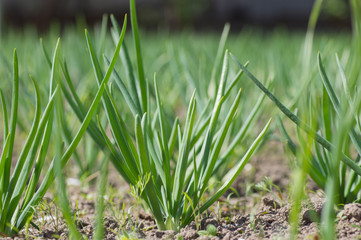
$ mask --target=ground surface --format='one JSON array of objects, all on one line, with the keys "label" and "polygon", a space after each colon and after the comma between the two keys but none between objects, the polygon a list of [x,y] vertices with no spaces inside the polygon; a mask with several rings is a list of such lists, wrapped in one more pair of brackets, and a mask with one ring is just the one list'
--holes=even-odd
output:
[{"label": "ground surface", "polygon": [[[190,224],[178,233],[171,231],[158,231],[151,215],[142,210],[127,193],[127,189],[120,182],[118,175],[112,172],[109,177],[109,183],[113,186],[107,198],[106,212],[104,222],[106,228],[105,239],[128,239],[123,235],[127,235],[132,239],[250,239],[288,239],[290,227],[288,221],[291,204],[288,197],[289,169],[287,159],[278,156],[283,156],[281,144],[275,143],[271,144],[273,151],[262,151],[254,157],[251,164],[244,171],[233,187],[240,193],[240,197],[226,195],[220,199],[219,203],[211,208],[208,213]],[[30,227],[27,232],[23,231],[14,239],[68,239],[68,229],[59,215],[60,212],[51,198],[47,198],[38,209],[34,220],[40,228],[40,230]],[[94,230],[95,204],[95,190],[91,188],[84,188],[77,186],[69,186],[70,199],[76,217],[76,221],[80,232],[91,239]],[[310,199],[305,202],[301,214],[301,221],[299,239],[319,239],[319,226],[317,222],[324,202],[323,193],[316,189],[315,185],[310,182]],[[344,209],[338,212],[336,223],[339,239],[361,239],[361,204],[354,203],[345,205]],[[267,176],[280,188],[271,187],[272,191],[257,191],[246,183],[251,182],[259,182]]]}]

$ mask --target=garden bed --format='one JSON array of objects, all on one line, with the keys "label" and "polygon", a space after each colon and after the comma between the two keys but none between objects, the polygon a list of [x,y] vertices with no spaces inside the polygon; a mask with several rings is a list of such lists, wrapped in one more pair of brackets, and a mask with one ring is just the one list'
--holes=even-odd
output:
[{"label": "garden bed", "polygon": [[[127,239],[124,234],[128,234],[130,238],[149,239],[249,239],[289,239],[289,213],[291,206],[289,195],[289,170],[288,161],[284,156],[282,146],[279,142],[273,141],[269,144],[272,148],[263,149],[258,153],[232,186],[241,194],[238,198],[231,190],[226,194],[204,214],[187,226],[178,232],[172,231],[159,231],[151,214],[144,212],[141,207],[136,205],[134,198],[128,194],[129,190],[116,172],[111,170],[109,177],[109,188],[106,195],[106,204],[104,220],[105,232],[105,239]],[[68,229],[61,216],[60,209],[54,201],[53,196],[48,195],[37,209],[37,214],[34,220],[42,230],[38,230],[32,226],[22,231],[19,235],[9,239],[35,238],[40,239],[68,239]],[[70,179],[68,188],[70,199],[74,215],[79,231],[91,240],[94,232],[96,197],[97,193],[95,187],[75,186],[81,183]],[[309,200],[305,201],[300,216],[299,239],[319,239],[319,219],[324,201],[324,193],[316,187],[313,181],[308,182]],[[338,239],[358,239],[361,235],[361,203],[345,204],[344,210],[339,210],[335,221]],[[247,184],[263,182],[264,177],[269,177],[281,192],[277,188],[269,186],[273,191],[270,192],[252,189],[245,197]],[[123,203],[125,212],[130,215],[123,213]],[[255,174],[250,174],[253,170]]]}]

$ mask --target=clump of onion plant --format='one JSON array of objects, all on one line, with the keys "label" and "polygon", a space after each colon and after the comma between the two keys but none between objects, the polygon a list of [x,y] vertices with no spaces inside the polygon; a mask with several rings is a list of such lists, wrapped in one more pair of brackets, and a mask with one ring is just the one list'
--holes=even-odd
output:
[{"label": "clump of onion plant", "polygon": [[[169,229],[178,230],[188,224],[198,215],[204,212],[228,189],[250,158],[263,138],[270,123],[269,121],[253,143],[223,179],[223,185],[211,196],[205,197],[210,180],[224,160],[236,146],[242,136],[243,127],[230,145],[224,144],[230,128],[234,121],[241,98],[241,90],[231,99],[235,86],[243,71],[238,72],[232,81],[228,82],[228,51],[224,55],[224,59],[221,65],[222,71],[216,98],[208,100],[208,106],[204,108],[201,114],[197,114],[197,107],[196,92],[194,92],[189,102],[185,119],[181,120],[167,115],[160,94],[155,75],[153,85],[146,81],[140,44],[135,7],[135,2],[131,0],[131,18],[136,60],[136,68],[132,63],[127,45],[123,43],[120,54],[126,77],[125,82],[117,71],[113,69],[112,74],[115,84],[108,86],[102,100],[107,120],[106,126],[98,122],[98,126],[91,122],[88,129],[89,134],[103,151],[109,151],[111,162],[126,181],[145,203],[153,215],[159,229]],[[107,67],[111,62],[104,56],[102,61],[98,59],[90,37],[86,35],[90,55],[97,83],[100,84],[104,76],[101,64],[103,61]],[[120,90],[134,118],[134,125],[126,122],[119,111],[120,107],[114,99],[115,90]],[[70,91],[66,97],[79,119],[83,119],[82,106],[76,93],[73,89],[71,81],[66,78]],[[125,30],[124,25],[121,29],[112,15],[111,19],[113,24],[112,35],[115,42],[119,42],[119,37]],[[246,124],[248,126],[255,113],[252,111]],[[110,128],[111,138],[106,133],[106,128]]]},{"label": "clump of onion plant", "polygon": [[[223,75],[217,97],[210,115],[197,116],[195,111],[197,104],[194,93],[189,103],[184,126],[182,126],[178,118],[174,119],[172,127],[167,129],[165,115],[156,80],[154,80],[155,102],[154,113],[149,112],[152,104],[148,103],[147,111],[142,116],[135,114],[134,130],[129,129],[119,113],[112,95],[109,90],[105,96],[103,104],[106,110],[113,141],[109,139],[101,125],[102,132],[109,148],[122,164],[121,174],[130,185],[138,186],[140,182],[147,178],[144,189],[140,194],[152,213],[160,230],[169,229],[178,230],[191,222],[197,215],[202,213],[210,206],[227,190],[246,164],[262,139],[269,125],[269,122],[241,159],[229,172],[223,179],[224,184],[218,189],[214,195],[202,200],[209,185],[209,181],[215,172],[215,167],[219,164],[222,148],[230,126],[235,116],[241,97],[240,90],[235,99],[227,99],[232,88],[231,86],[226,92],[226,77]],[[227,100],[232,102],[231,106],[225,119],[219,119],[219,114]],[[150,102],[148,93],[146,101]]]},{"label": "clump of onion plant", "polygon": [[[354,54],[349,60],[350,72],[346,75],[336,54],[336,59],[342,82],[343,91],[337,92],[329,79],[322,61],[320,53],[318,53],[317,59],[319,71],[323,85],[321,94],[316,88],[308,92],[309,99],[306,107],[299,110],[304,117],[302,119],[284,105],[251,73],[232,55],[233,59],[245,73],[275,104],[286,116],[296,124],[298,146],[290,137],[280,120],[279,125],[289,148],[295,155],[301,159],[296,162],[302,173],[308,174],[320,188],[326,192],[327,199],[322,214],[322,234],[325,239],[334,239],[334,231],[335,205],[361,201],[361,169],[360,165],[361,153],[361,127],[360,122],[361,96],[356,86],[360,71],[356,63],[360,62],[360,54]],[[354,44],[353,48],[360,49],[361,32],[360,30],[361,14],[359,1],[351,1],[355,25]]]},{"label": "clump of onion plant", "polygon": [[[186,116],[183,124],[176,116],[172,121],[171,127],[168,126],[170,120],[166,116],[155,74],[154,79],[154,101],[151,101],[150,86],[145,80],[134,1],[131,1],[131,16],[138,73],[137,77],[133,75],[133,67],[124,44],[121,53],[129,79],[128,80],[129,88],[114,70],[113,75],[116,82],[134,116],[134,130],[122,119],[110,88],[103,97],[103,104],[107,117],[112,137],[112,141],[108,136],[99,121],[99,126],[108,147],[120,167],[119,172],[130,185],[137,186],[142,182],[143,189],[139,194],[152,213],[159,229],[169,229],[178,230],[188,224],[198,215],[208,209],[229,187],[242,170],[261,141],[265,134],[270,122],[264,128],[243,156],[228,173],[223,179],[223,185],[211,196],[204,198],[210,180],[215,172],[215,167],[222,162],[221,154],[227,146],[223,146],[229,129],[236,115],[238,106],[241,100],[241,91],[239,90],[235,98],[230,100],[230,94],[239,78],[240,72],[228,85],[228,51],[224,55],[221,77],[216,98],[212,100],[211,110],[199,115],[196,114],[197,103],[194,92],[189,103]],[[102,77],[101,68],[92,46],[90,39],[88,37],[88,44],[96,77],[98,82]],[[113,18],[113,36],[116,40],[120,30]],[[226,111],[225,118],[219,119],[220,111]]]},{"label": "clump of onion plant", "polygon": [[[50,81],[49,100],[42,113],[41,108],[40,96],[37,83],[30,77],[34,86],[36,98],[36,103],[35,114],[32,126],[27,135],[27,138],[17,159],[16,164],[14,169],[12,169],[12,161],[15,155],[13,153],[15,143],[17,118],[17,114],[20,107],[18,103],[19,95],[19,79],[18,60],[16,52],[14,50],[14,59],[13,90],[10,117],[10,124],[8,120],[8,114],[4,96],[1,90],[0,92],[2,104],[4,128],[4,139],[3,148],[0,159],[0,233],[5,236],[11,236],[17,233],[31,220],[35,208],[45,194],[50,185],[53,181],[55,176],[61,171],[74,151],[89,124],[94,113],[100,101],[106,85],[109,80],[119,53],[124,36],[125,28],[119,39],[114,54],[104,76],[100,81],[98,90],[88,111],[84,112],[84,117],[77,133],[68,146],[65,151],[58,151],[54,157],[48,169],[46,171],[44,163],[48,155],[48,149],[51,139],[55,117],[54,103],[61,92],[58,86],[60,83],[60,72],[59,40],[56,46],[51,64],[51,74]],[[45,174],[43,181],[39,176]],[[62,106],[60,97],[58,106]]]}]

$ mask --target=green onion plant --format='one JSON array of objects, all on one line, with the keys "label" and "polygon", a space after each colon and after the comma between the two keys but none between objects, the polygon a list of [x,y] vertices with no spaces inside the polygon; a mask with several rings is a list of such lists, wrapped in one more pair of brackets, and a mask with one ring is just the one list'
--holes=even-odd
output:
[{"label": "green onion plant", "polygon": [[152,213],[160,230],[169,229],[178,230],[191,222],[195,216],[202,213],[212,204],[227,190],[243,168],[262,139],[270,123],[268,123],[242,158],[224,179],[224,185],[208,200],[201,204],[202,197],[207,189],[209,181],[215,171],[215,167],[219,164],[221,149],[230,126],[233,120],[241,98],[240,90],[229,111],[226,118],[222,120],[218,119],[223,103],[227,98],[228,92],[221,93],[226,86],[226,79],[222,80],[220,89],[210,117],[201,115],[197,117],[195,111],[197,102],[194,93],[189,103],[183,131],[178,118],[174,120],[173,127],[169,130],[165,127],[163,106],[159,95],[156,78],[154,82],[156,99],[155,100],[156,109],[153,114],[146,112],[141,117],[136,113],[135,118],[134,128],[132,132],[119,114],[110,91],[107,91],[107,97],[104,96],[103,104],[106,111],[113,139],[112,142],[101,127],[103,136],[106,140],[108,147],[122,164],[121,174],[130,185],[137,185],[147,174],[151,176],[141,196]]},{"label": "green onion plant", "polygon": [[[23,228],[25,224],[31,220],[34,209],[43,197],[50,185],[65,165],[74,151],[89,124],[94,113],[100,101],[106,85],[109,80],[119,53],[123,38],[121,36],[106,73],[99,84],[99,88],[88,111],[86,111],[80,127],[77,133],[70,143],[66,148],[65,152],[57,152],[49,166],[48,170],[44,171],[44,163],[47,155],[53,129],[54,117],[54,102],[57,94],[60,94],[59,84],[62,86],[60,72],[61,72],[59,40],[54,51],[50,81],[49,100],[42,114],[41,111],[40,95],[36,81],[30,77],[34,85],[36,96],[36,106],[35,115],[32,127],[29,132],[20,154],[17,158],[15,167],[12,171],[12,161],[15,156],[13,153],[15,139],[19,97],[19,78],[18,59],[15,49],[13,63],[14,67],[13,92],[12,102],[10,116],[10,122],[8,122],[8,114],[4,96],[1,90],[1,94],[4,128],[4,138],[3,149],[0,159],[0,185],[0,232],[6,236],[10,236],[16,234]],[[43,172],[45,175],[42,181],[40,176]],[[122,35],[124,37],[125,28]]]},{"label": "green onion plant", "polygon": [[[132,64],[127,45],[123,44],[120,53],[126,75],[127,82],[123,81],[118,71],[113,70],[112,74],[116,87],[110,86],[106,88],[107,94],[103,96],[102,100],[112,137],[111,140],[106,133],[105,127],[98,120],[98,126],[90,125],[88,132],[104,150],[104,143],[111,152],[111,161],[123,178],[132,186],[136,186],[150,174],[150,178],[140,195],[152,213],[159,229],[171,229],[178,230],[192,221],[195,217],[203,212],[221,196],[235,179],[248,161],[263,137],[270,123],[268,123],[241,159],[223,179],[224,183],[217,192],[202,204],[204,195],[208,187],[209,180],[223,161],[221,153],[226,151],[221,151],[229,129],[235,118],[238,106],[241,100],[240,90],[233,100],[229,99],[234,88],[242,73],[240,70],[228,85],[228,52],[224,54],[220,84],[216,98],[200,115],[196,113],[197,103],[194,92],[189,103],[184,127],[181,126],[181,121],[176,117],[170,120],[166,113],[158,90],[156,76],[152,88],[145,78],[142,54],[140,48],[139,31],[136,21],[135,2],[131,0],[131,16],[137,68]],[[115,91],[120,91],[134,117],[134,125],[126,124],[119,111],[114,96]],[[103,71],[90,37],[86,35],[89,51],[98,85],[103,77]],[[78,98],[76,91],[72,91],[68,99],[73,109],[81,120],[81,104],[73,102]],[[112,15],[113,28],[112,33],[113,38],[117,43],[125,30],[124,24],[121,29]],[[235,148],[237,140],[228,147],[228,153]],[[109,65],[109,60],[104,56],[105,65]],[[71,81],[66,82],[71,90]],[[226,102],[229,107],[227,111],[224,106]],[[221,113],[226,116],[219,120]],[[100,130],[102,137],[97,136]]]},{"label": "green onion plant", "polygon": [[[112,141],[108,136],[104,128],[98,123],[109,150],[120,164],[121,168],[119,172],[130,185],[137,186],[139,181],[143,181],[144,177],[150,175],[150,178],[140,196],[150,209],[160,230],[168,229],[179,230],[191,222],[195,217],[203,212],[217,200],[230,186],[248,161],[263,137],[268,127],[270,122],[265,127],[246,152],[243,157],[229,172],[223,179],[224,183],[216,193],[208,199],[202,200],[207,189],[209,181],[214,173],[217,165],[221,164],[221,151],[230,126],[234,120],[241,97],[240,90],[233,100],[229,99],[230,94],[241,73],[240,71],[228,85],[228,51],[224,55],[221,77],[216,97],[209,115],[206,110],[201,115],[196,114],[197,103],[194,92],[188,106],[184,127],[181,126],[181,122],[176,116],[169,128],[157,83],[156,75],[154,75],[154,102],[151,98],[149,83],[145,80],[139,39],[138,26],[136,22],[135,3],[131,0],[131,16],[138,74],[134,75],[134,68],[129,59],[125,45],[121,54],[123,61],[128,72],[128,87],[120,78],[118,73],[114,70],[113,75],[118,87],[134,115],[134,131],[127,125],[120,114],[113,96],[113,88],[107,88],[107,94],[103,96],[103,104],[107,117],[112,137]],[[98,81],[102,78],[101,67],[88,37],[89,52]],[[220,114],[227,100],[231,103],[225,118],[220,119]],[[116,40],[120,30],[113,17],[113,36]],[[233,144],[229,149],[234,148]]]},{"label": "green onion plant", "polygon": [[[298,116],[293,113],[276,98],[268,89],[233,56],[232,57],[250,79],[275,103],[277,107],[301,129],[307,133],[314,137],[315,141],[324,149],[323,151],[332,152],[336,149],[335,145],[329,140],[332,132],[331,117],[327,115],[323,115],[323,119],[324,123],[320,121],[325,129],[327,135],[323,138],[320,133],[311,128],[309,124],[301,120]],[[318,55],[318,60],[320,71],[325,89],[324,94],[323,106],[322,110],[327,112],[327,114],[332,114],[331,110],[339,113],[339,100],[336,96],[334,91],[329,81],[322,63],[320,55]],[[310,175],[318,185],[323,188],[326,180],[327,173],[322,172],[326,170],[328,161],[319,155],[312,159],[312,168],[315,172]],[[352,160],[347,150],[346,152],[342,151],[342,155],[341,160],[355,176],[350,179],[354,179],[356,175],[361,175],[361,168],[357,165],[358,159],[356,157],[356,161]],[[358,141],[356,132],[353,129],[350,133],[350,142],[354,144],[355,149],[359,148],[357,141]],[[285,134],[291,148],[295,151],[296,146],[288,135]],[[352,106],[357,113],[360,106],[355,100]],[[351,197],[351,192],[347,191],[344,196],[340,196],[340,200],[346,199],[345,196]],[[357,115],[355,113],[355,123],[358,122]],[[316,151],[317,154],[323,154],[322,151]],[[314,161],[321,161],[317,163]],[[330,105],[331,101],[333,105]],[[358,191],[354,192],[358,194]],[[353,198],[355,201],[355,195]]]},{"label": "green onion plant", "polygon": [[[361,179],[360,154],[360,128],[358,124],[361,105],[360,94],[355,94],[355,99],[348,102],[345,94],[341,105],[339,99],[336,95],[329,81],[322,63],[320,55],[318,55],[318,61],[321,77],[323,81],[324,89],[322,98],[314,98],[315,103],[319,108],[309,105],[309,109],[305,111],[308,115],[309,123],[305,122],[286,107],[253,75],[241,64],[234,58],[244,72],[276,105],[280,110],[296,124],[299,146],[297,146],[289,136],[280,120],[279,121],[283,135],[286,139],[289,148],[296,156],[300,156],[305,161],[300,161],[301,168],[305,170],[318,186],[326,192],[328,201],[324,210],[323,221],[328,227],[323,229],[326,239],[332,239],[334,230],[334,204],[343,204],[360,200]],[[310,152],[310,145],[304,140],[304,136],[300,133],[300,130],[305,131],[307,135],[314,139],[312,152]],[[352,158],[352,151],[356,151],[356,157]],[[340,67],[340,72],[344,77],[342,70]],[[317,126],[314,128],[309,126]]]},{"label": "green onion plant", "polygon": [[[320,188],[324,190],[327,197],[321,219],[321,234],[326,239],[335,239],[335,228],[334,224],[335,214],[334,205],[344,204],[361,200],[360,190],[361,186],[361,175],[360,158],[361,154],[360,119],[361,98],[355,85],[359,78],[358,71],[353,63],[359,61],[359,57],[350,58],[349,64],[352,74],[346,75],[337,55],[336,60],[342,85],[343,91],[337,91],[329,79],[320,54],[317,55],[318,68],[322,82],[322,92],[315,88],[306,93],[309,98],[308,103],[298,110],[303,117],[301,118],[284,105],[251,73],[232,55],[233,59],[245,73],[275,104],[284,114],[296,124],[298,146],[290,137],[281,120],[277,121],[289,148],[299,160],[295,162],[301,170],[298,179],[305,180],[304,173],[308,174]],[[351,1],[355,18],[355,29],[354,39],[360,39],[359,29],[360,5],[358,1]],[[293,228],[293,236],[295,239],[297,229]],[[359,43],[355,41],[354,49],[358,47]],[[291,221],[297,221],[297,217],[292,217]],[[305,137],[314,141],[305,141]],[[302,130],[306,135],[302,134]],[[297,213],[292,215],[297,216]]]},{"label": "green onion plant", "polygon": [[[31,215],[31,210],[27,216],[22,222],[19,222],[19,216],[25,213],[24,209],[33,206],[29,203],[36,191],[37,184],[40,180],[40,175],[45,159],[50,139],[52,124],[52,114],[54,102],[54,96],[58,90],[51,91],[48,102],[43,113],[41,111],[40,95],[36,81],[31,77],[30,78],[34,86],[36,97],[36,106],[35,115],[31,130],[29,132],[25,143],[19,156],[13,156],[18,158],[14,169],[12,171],[13,149],[14,149],[19,97],[19,75],[18,60],[16,50],[14,50],[13,73],[13,83],[12,100],[10,116],[10,126],[8,122],[8,114],[4,96],[1,90],[4,130],[4,140],[0,163],[1,182],[0,193],[0,204],[1,208],[0,221],[0,232],[6,235],[12,235],[20,230]],[[35,162],[35,167],[32,172],[32,167]],[[29,184],[28,177],[31,177]]]},{"label": "green onion plant", "polygon": [[[235,119],[238,106],[241,100],[240,90],[231,101],[232,93],[243,71],[236,73],[233,79],[228,85],[228,51],[224,55],[221,76],[216,98],[210,101],[201,113],[197,114],[197,104],[195,91],[188,106],[184,127],[178,118],[167,115],[158,90],[156,76],[152,87],[147,81],[144,72],[143,57],[140,47],[139,32],[136,20],[135,2],[131,0],[131,17],[136,60],[136,68],[132,62],[127,45],[123,43],[120,53],[127,81],[125,82],[117,70],[113,70],[112,74],[115,84],[109,85],[102,100],[107,120],[107,125],[103,126],[98,119],[98,126],[90,122],[88,132],[102,150],[108,149],[111,153],[110,159],[117,170],[131,186],[139,186],[146,176],[151,176],[140,195],[152,213],[159,229],[171,229],[178,230],[191,222],[195,217],[203,212],[225,192],[241,171],[261,141],[265,134],[270,122],[265,127],[240,159],[223,179],[224,184],[207,200],[203,200],[210,180],[224,160],[236,146],[241,137],[235,138],[228,147],[224,144],[229,130]],[[89,52],[98,85],[103,77],[102,61],[106,68],[110,62],[105,55],[101,61],[97,55],[90,37],[86,34]],[[70,91],[64,95],[78,117],[82,122],[82,106],[69,78],[65,80]],[[124,98],[134,118],[134,124],[127,124],[118,109],[126,110],[117,105],[113,95],[119,91]],[[111,15],[113,25],[112,36],[116,43],[124,36],[125,25],[121,28]],[[112,138],[105,133],[109,126]],[[254,110],[249,117],[249,123],[253,118]]]}]

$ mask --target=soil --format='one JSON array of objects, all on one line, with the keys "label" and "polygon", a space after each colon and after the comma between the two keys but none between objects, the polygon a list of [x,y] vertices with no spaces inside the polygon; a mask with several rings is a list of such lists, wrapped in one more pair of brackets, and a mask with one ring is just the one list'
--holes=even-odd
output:
[{"label": "soil", "polygon": [[[215,206],[211,207],[207,213],[178,232],[170,231],[161,231],[157,229],[153,217],[142,209],[127,192],[130,190],[122,182],[116,172],[111,172],[109,177],[110,189],[106,199],[106,210],[104,218],[105,234],[104,239],[182,239],[186,240],[197,239],[203,240],[208,239],[214,240],[219,239],[289,239],[290,234],[289,215],[291,207],[287,193],[289,184],[290,173],[288,160],[278,156],[284,156],[281,144],[273,143],[273,152],[262,151],[254,157],[251,164],[245,170],[233,186],[238,191],[239,197],[234,194],[230,197],[229,192],[222,197]],[[0,238],[3,239],[68,239],[68,230],[60,215],[60,211],[49,195],[38,208],[33,221],[38,225],[39,229],[30,226],[28,230],[22,230],[19,235],[13,238]],[[96,188],[78,186],[76,182],[69,186],[69,195],[79,231],[90,240],[94,232],[96,192]],[[320,239],[319,228],[319,221],[324,200],[324,195],[311,181],[307,188],[311,189],[308,200],[304,202],[300,216],[299,239]],[[345,205],[343,209],[339,210],[335,221],[338,239],[361,239],[361,204],[353,203]],[[253,185],[249,188],[249,183],[262,181],[265,177],[269,177],[273,184],[268,191],[259,191]]]}]

